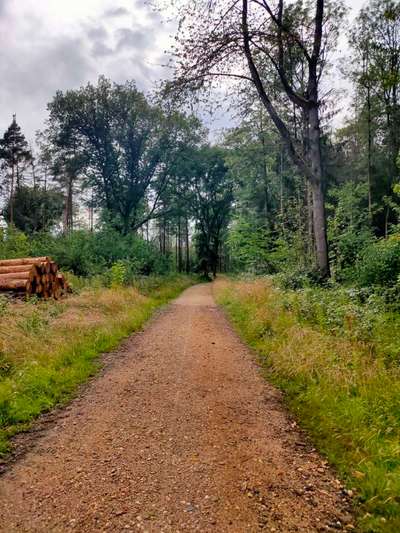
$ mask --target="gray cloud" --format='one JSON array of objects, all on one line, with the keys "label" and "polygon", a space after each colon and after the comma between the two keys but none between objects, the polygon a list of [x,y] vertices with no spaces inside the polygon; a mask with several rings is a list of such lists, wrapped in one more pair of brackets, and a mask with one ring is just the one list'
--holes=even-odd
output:
[{"label": "gray cloud", "polygon": [[[153,23],[152,13],[142,2],[135,7],[132,0],[120,0],[120,7],[113,7],[113,0],[106,0],[110,8],[104,12],[104,5],[96,11],[80,0],[69,0],[76,16],[72,17],[68,7],[50,0],[20,0],[14,3],[9,0],[0,0],[0,34],[9,33],[13,37],[2,42],[2,59],[0,66],[0,136],[10,122],[13,112],[17,113],[18,121],[29,139],[33,140],[35,131],[42,128],[47,115],[46,107],[57,91],[77,88],[89,82],[95,82],[101,73],[119,83],[134,78],[140,90],[150,90],[154,82],[163,75],[158,64],[158,57],[167,44],[157,44],[164,34],[159,25]],[[118,17],[131,16],[130,10],[122,6],[124,2],[129,9],[133,6],[141,25],[136,22],[129,26],[128,21]],[[96,0],[90,0],[94,6]]]},{"label": "gray cloud", "polygon": [[8,4],[9,4],[9,0],[0,0],[0,16],[2,16],[6,11]]},{"label": "gray cloud", "polygon": [[94,42],[91,49],[93,57],[98,58],[99,58],[112,55],[114,52],[113,48],[109,47],[105,43],[101,42]]},{"label": "gray cloud", "polygon": [[150,34],[148,29],[139,27],[135,29],[125,28],[121,28],[116,31],[117,41],[117,50],[130,49],[143,49],[148,47],[153,40],[152,36]]},{"label": "gray cloud", "polygon": [[89,26],[87,30],[87,36],[91,39],[98,41],[103,41],[107,39],[109,35],[108,31],[107,30],[103,25],[98,25],[100,26]]},{"label": "gray cloud", "polygon": [[16,112],[20,121],[29,137],[32,138],[35,131],[41,127],[47,104],[59,89],[63,90],[81,85],[82,80],[86,80],[94,74],[93,69],[85,54],[83,40],[64,36],[50,46],[29,50],[22,46],[18,54],[18,62],[10,57],[0,65],[0,78],[2,79],[1,96],[2,125],[8,122],[12,113]]},{"label": "gray cloud", "polygon": [[129,11],[126,8],[122,7],[118,7],[116,8],[111,8],[105,11],[104,16],[104,17],[109,18],[114,18],[129,15]]},{"label": "gray cloud", "polygon": [[106,56],[112,55],[114,51],[112,47],[109,43],[110,35],[108,30],[102,25],[84,25],[86,33],[86,37],[90,43],[91,55],[95,58],[102,58]]}]

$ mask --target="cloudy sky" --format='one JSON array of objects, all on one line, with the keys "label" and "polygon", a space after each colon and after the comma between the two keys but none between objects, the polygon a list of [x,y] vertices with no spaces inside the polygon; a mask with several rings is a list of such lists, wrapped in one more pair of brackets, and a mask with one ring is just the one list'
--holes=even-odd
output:
[{"label": "cloudy sky", "polygon": [[[168,46],[172,28],[147,6],[145,0],[0,0],[0,134],[9,124],[14,112],[28,138],[33,139],[35,131],[43,126],[43,121],[46,116],[46,105],[58,89],[76,88],[89,81],[95,81],[101,73],[119,82],[134,78],[140,89],[145,90],[151,87],[152,83],[163,76],[164,51]],[[346,0],[355,13],[365,0]]]}]

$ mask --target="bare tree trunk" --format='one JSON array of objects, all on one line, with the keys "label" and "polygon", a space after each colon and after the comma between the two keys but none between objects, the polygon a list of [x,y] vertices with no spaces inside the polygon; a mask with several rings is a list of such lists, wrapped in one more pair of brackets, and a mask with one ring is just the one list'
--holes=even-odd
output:
[{"label": "bare tree trunk", "polygon": [[189,273],[190,271],[190,252],[189,233],[189,226],[188,219],[186,216],[185,234],[185,238],[186,244],[185,242],[186,248],[186,272]]},{"label": "bare tree trunk", "polygon": [[368,181],[367,179],[368,185],[368,206],[369,220],[372,224],[372,193],[371,189],[372,173],[372,128],[371,107],[371,103],[370,88],[368,85],[367,90],[367,109],[368,115],[367,119],[368,125]]},{"label": "bare tree trunk", "polygon": [[178,241],[179,245],[178,250],[179,268],[179,272],[183,272],[183,263],[182,244],[183,241],[182,236],[182,230],[181,217],[179,217],[178,222],[178,233],[179,239]]},{"label": "bare tree trunk", "polygon": [[260,108],[260,131],[261,141],[263,152],[263,163],[262,168],[263,166],[264,188],[264,200],[265,204],[264,208],[266,221],[268,225],[268,200],[269,196],[268,191],[268,169],[267,152],[264,133],[263,126],[263,122],[262,111]]},{"label": "bare tree trunk", "polygon": [[284,208],[284,192],[283,171],[283,160],[284,150],[282,145],[280,152],[280,167],[279,171],[280,177],[280,213],[281,221],[282,233],[284,236],[285,232]]},{"label": "bare tree trunk", "polygon": [[13,162],[12,165],[11,181],[10,194],[9,204],[10,220],[10,225],[14,225],[14,196],[15,176],[15,166]]},{"label": "bare tree trunk", "polygon": [[175,259],[176,271],[179,271],[178,258],[178,236],[176,233],[175,240]]},{"label": "bare tree trunk", "polygon": [[329,268],[328,251],[326,231],[325,206],[322,178],[323,174],[322,167],[320,141],[320,131],[318,105],[309,110],[310,125],[309,154],[310,159],[312,176],[311,182],[313,211],[313,225],[315,241],[317,264],[323,278],[329,276]]},{"label": "bare tree trunk", "polygon": [[68,201],[68,207],[69,221],[68,219],[69,230],[72,231],[73,229],[73,181],[71,178],[69,182]]},{"label": "bare tree trunk", "polygon": [[[298,95],[289,82],[285,71],[283,39],[283,0],[278,1],[279,11],[274,21],[277,25],[277,36],[279,56],[279,63],[276,68],[281,80],[283,88],[290,99],[307,114],[309,158],[306,163],[299,154],[293,141],[292,134],[278,112],[264,86],[260,72],[257,67],[250,46],[251,40],[248,23],[248,0],[242,0],[242,22],[243,48],[253,83],[265,108],[280,134],[282,139],[286,146],[289,155],[301,174],[307,177],[311,183],[313,199],[313,216],[317,266],[322,278],[329,276],[328,245],[326,235],[324,196],[322,180],[321,141],[319,118],[319,105],[318,92],[319,76],[317,66],[320,59],[323,29],[324,0],[316,0],[315,27],[313,49],[311,56],[307,55],[308,68],[307,99]],[[269,12],[268,3],[263,3]]]},{"label": "bare tree trunk", "polygon": [[17,159],[16,166],[16,172],[15,189],[17,190],[19,189],[21,184],[20,181],[20,175],[18,161]]},{"label": "bare tree trunk", "polygon": [[166,221],[164,217],[163,219],[163,226],[162,245],[162,251],[163,255],[166,255],[167,237],[167,230]]},{"label": "bare tree trunk", "polygon": [[64,232],[67,233],[73,230],[73,180],[69,177],[68,179],[64,210]]},{"label": "bare tree trunk", "polygon": [[314,252],[315,248],[313,230],[313,211],[312,196],[312,192],[311,185],[309,181],[306,182],[307,192],[306,191],[307,199],[307,223],[308,245],[308,254],[310,259],[314,256]]},{"label": "bare tree trunk", "polygon": [[93,232],[94,228],[94,196],[93,189],[92,187],[91,193],[90,212],[90,231]]},{"label": "bare tree trunk", "polygon": [[35,162],[34,158],[32,158],[31,163],[32,177],[33,185],[35,188],[37,184],[36,175]]}]

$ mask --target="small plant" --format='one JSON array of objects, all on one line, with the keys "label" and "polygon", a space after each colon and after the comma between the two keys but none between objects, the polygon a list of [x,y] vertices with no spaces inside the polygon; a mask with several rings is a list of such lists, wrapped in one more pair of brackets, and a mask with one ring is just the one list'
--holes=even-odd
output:
[{"label": "small plant", "polygon": [[111,283],[111,287],[115,288],[123,286],[126,280],[127,272],[127,267],[123,261],[118,261],[113,264],[110,270]]},{"label": "small plant", "polygon": [[0,295],[0,316],[2,316],[6,314],[9,303],[9,301],[6,296],[2,295]]},{"label": "small plant", "polygon": [[48,325],[48,319],[41,315],[39,311],[36,310],[28,316],[23,319],[18,323],[18,327],[27,334],[36,334],[40,332],[44,328]]}]

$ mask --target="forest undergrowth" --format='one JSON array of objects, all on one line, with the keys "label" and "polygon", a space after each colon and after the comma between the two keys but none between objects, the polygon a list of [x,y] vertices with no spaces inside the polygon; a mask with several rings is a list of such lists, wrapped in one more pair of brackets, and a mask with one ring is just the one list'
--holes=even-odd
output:
[{"label": "forest undergrowth", "polygon": [[85,287],[76,294],[59,301],[45,301],[32,298],[27,301],[16,301],[12,303],[3,296],[0,300],[0,458],[6,456],[10,449],[10,439],[15,433],[28,429],[33,419],[57,405],[70,399],[80,385],[101,367],[100,354],[114,349],[122,339],[140,328],[156,309],[165,304],[194,282],[194,277],[183,275],[138,277],[131,286],[124,286],[118,282],[118,264],[113,273],[114,280],[108,288],[99,286]]},{"label": "forest undergrowth", "polygon": [[400,530],[400,372],[399,366],[400,340],[396,334],[400,325],[400,314],[382,310],[379,299],[362,303],[356,290],[340,288],[336,289],[312,288],[294,291],[278,289],[268,277],[254,280],[221,280],[215,286],[215,294],[240,334],[248,344],[256,350],[267,378],[283,390],[288,405],[319,449],[335,467],[356,500],[360,531],[393,533]]}]

